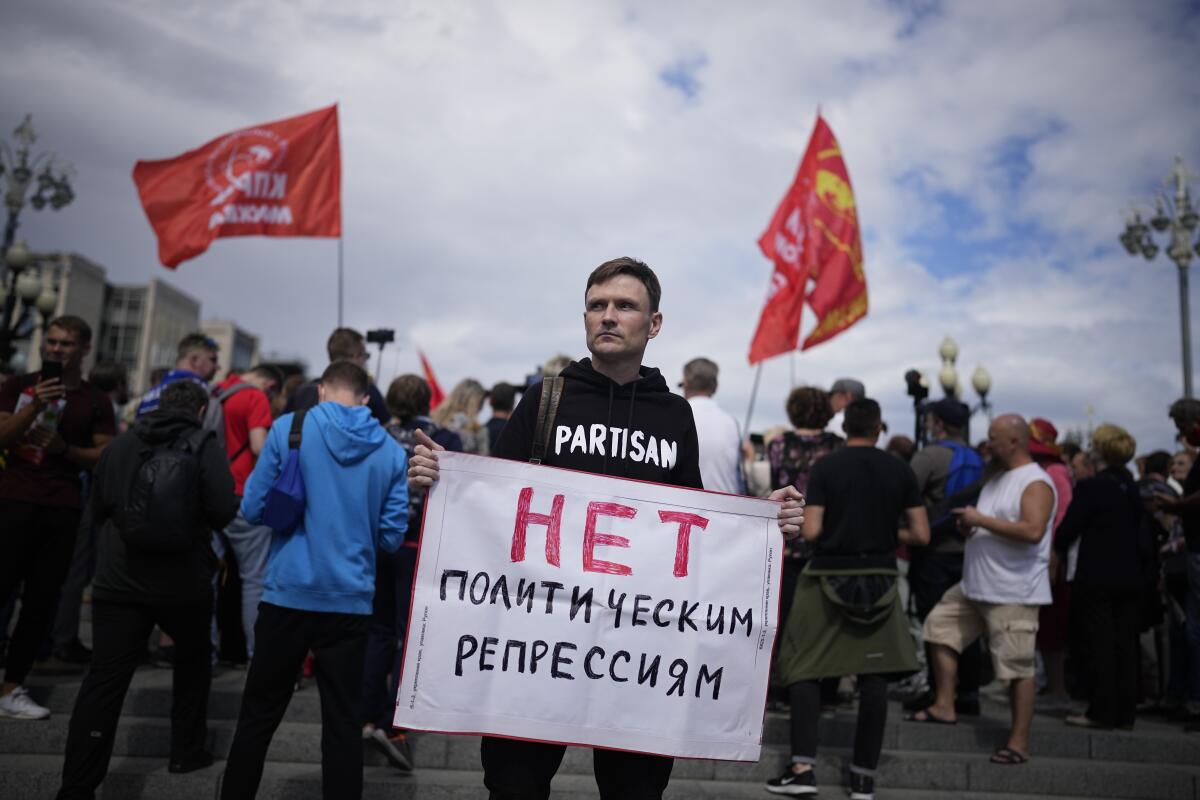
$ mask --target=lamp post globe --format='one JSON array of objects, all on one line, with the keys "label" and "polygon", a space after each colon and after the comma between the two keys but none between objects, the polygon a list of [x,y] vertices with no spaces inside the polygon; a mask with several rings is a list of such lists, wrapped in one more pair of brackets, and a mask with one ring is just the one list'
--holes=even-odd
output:
[{"label": "lamp post globe", "polygon": [[958,376],[957,371],[952,364],[946,363],[939,373],[939,382],[946,396],[951,397],[956,397],[956,389],[958,382]]},{"label": "lamp post globe", "polygon": [[991,387],[991,377],[987,370],[981,365],[976,368],[972,375],[971,380],[972,385],[976,392],[982,397],[986,397]]},{"label": "lamp post globe", "polygon": [[44,316],[49,317],[56,309],[58,305],[58,294],[51,285],[44,286],[34,302],[37,309]]},{"label": "lamp post globe", "polygon": [[41,281],[37,274],[32,271],[26,270],[21,273],[17,279],[16,284],[16,293],[25,303],[30,305],[34,302],[41,290]]},{"label": "lamp post globe", "polygon": [[943,340],[939,347],[938,353],[944,361],[952,364],[956,361],[959,350],[957,344],[953,338],[947,335]]}]

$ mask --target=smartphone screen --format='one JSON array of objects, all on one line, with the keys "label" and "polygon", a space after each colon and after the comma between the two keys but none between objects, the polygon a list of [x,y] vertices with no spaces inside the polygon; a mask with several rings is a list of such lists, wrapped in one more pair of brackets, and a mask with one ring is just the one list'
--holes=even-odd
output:
[{"label": "smartphone screen", "polygon": [[40,371],[41,381],[53,379],[57,379],[61,380],[62,376],[62,363],[57,361],[44,361]]}]

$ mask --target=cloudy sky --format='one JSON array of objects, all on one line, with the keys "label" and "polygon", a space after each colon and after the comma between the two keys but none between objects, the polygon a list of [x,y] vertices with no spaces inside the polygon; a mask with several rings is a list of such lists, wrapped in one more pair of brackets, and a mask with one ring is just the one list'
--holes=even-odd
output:
[{"label": "cloudy sky", "polygon": [[1127,256],[1116,241],[1130,200],[1152,198],[1179,153],[1200,173],[1200,4],[1165,0],[1049,2],[437,2],[262,0],[199,3],[20,0],[6,4],[0,31],[0,87],[7,131],[30,111],[46,146],[75,163],[78,200],[61,213],[25,213],[20,234],[36,249],[73,249],[104,265],[118,283],[163,277],[202,300],[204,316],[231,318],[262,337],[265,350],[323,365],[323,341],[336,321],[336,243],[330,240],[225,239],[172,274],[162,268],[129,174],[135,160],[173,156],[234,129],[340,103],[347,325],[396,328],[399,347],[384,357],[382,378],[417,369],[415,346],[423,347],[446,387],[468,375],[485,382],[519,379],[554,352],[584,356],[581,320],[583,284],[592,266],[617,255],[636,255],[655,268],[663,282],[665,327],[646,355],[673,383],[686,359],[707,354],[722,365],[720,399],[739,419],[745,416],[753,375],[745,357],[772,269],[755,244],[799,164],[819,106],[840,141],[857,197],[872,308],[856,327],[811,351],[766,362],[753,428],[779,423],[791,381],[827,386],[838,376],[858,376],[881,402],[894,431],[912,429],[902,374],[912,366],[936,376],[938,344],[947,333],[959,342],[963,384],[979,363],[991,371],[996,408],[1049,417],[1063,431],[1109,420],[1129,426],[1143,451],[1171,443],[1166,407],[1181,391],[1176,269],[1162,256],[1150,263]]}]

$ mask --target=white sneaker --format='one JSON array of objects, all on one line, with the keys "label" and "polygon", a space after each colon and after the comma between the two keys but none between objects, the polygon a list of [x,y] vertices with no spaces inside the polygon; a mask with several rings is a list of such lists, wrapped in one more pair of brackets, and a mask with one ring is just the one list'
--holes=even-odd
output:
[{"label": "white sneaker", "polygon": [[39,720],[48,718],[51,714],[49,709],[38,704],[29,698],[28,691],[22,686],[18,686],[10,693],[0,698],[0,717],[29,720]]}]

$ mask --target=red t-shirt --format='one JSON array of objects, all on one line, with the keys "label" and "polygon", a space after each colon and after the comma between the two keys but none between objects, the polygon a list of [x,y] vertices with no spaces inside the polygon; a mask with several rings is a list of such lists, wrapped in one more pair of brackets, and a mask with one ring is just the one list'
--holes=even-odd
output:
[{"label": "red t-shirt", "polygon": [[[249,432],[255,428],[270,429],[273,421],[269,399],[263,390],[253,387],[239,390],[223,403],[227,456],[231,459],[230,468],[235,484],[235,492],[241,497],[246,481],[254,467],[255,459],[249,447]],[[225,390],[245,382],[235,373],[219,384],[219,390]]]},{"label": "red t-shirt", "polygon": [[[80,474],[86,470],[65,456],[35,451],[22,441],[9,448],[6,470],[0,471],[0,498],[62,508],[82,508]],[[83,380],[78,387],[67,391],[64,402],[58,408],[57,431],[68,445],[87,448],[94,446],[94,435],[115,436],[115,422],[112,404],[106,395]],[[0,388],[0,412],[14,413],[32,399],[32,388],[41,380],[38,372],[7,379]]]}]

